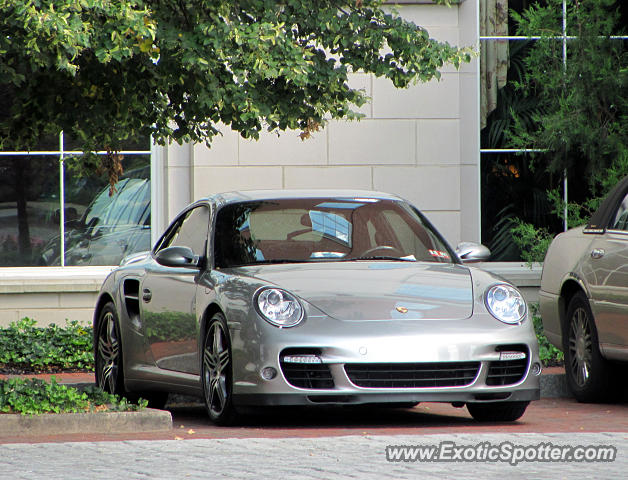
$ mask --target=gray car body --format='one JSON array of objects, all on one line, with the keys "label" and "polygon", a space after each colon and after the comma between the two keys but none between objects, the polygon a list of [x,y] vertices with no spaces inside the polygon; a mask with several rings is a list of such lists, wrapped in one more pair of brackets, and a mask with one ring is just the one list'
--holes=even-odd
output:
[{"label": "gray car body", "polygon": [[[205,268],[166,268],[156,262],[154,252],[137,255],[115,270],[107,277],[100,292],[94,318],[97,323],[103,305],[113,301],[119,318],[126,390],[139,392],[164,391],[201,395],[200,366],[201,343],[208,320],[218,311],[225,315],[231,340],[234,405],[295,405],[432,401],[457,403],[503,401],[526,401],[539,399],[539,376],[531,373],[530,365],[539,364],[537,339],[529,315],[519,324],[511,325],[503,323],[492,316],[485,305],[484,294],[489,287],[506,281],[480,269],[462,264],[457,258],[453,263],[393,262],[372,261],[258,265],[225,269],[212,269],[212,233],[217,211],[227,204],[244,200],[301,197],[369,197],[402,201],[398,197],[373,191],[277,191],[237,192],[212,196],[195,203],[208,205],[210,213],[210,230]],[[351,383],[343,367],[347,363],[481,362],[479,372],[469,385],[453,387],[404,388],[363,388]],[[280,363],[280,352],[287,348],[317,349],[323,362],[328,365],[334,379],[334,389],[313,389],[295,387],[285,380]],[[278,286],[296,295],[304,309],[304,320],[294,328],[278,328],[265,321],[253,305],[254,293],[265,286]],[[511,385],[486,385],[488,363],[500,361],[499,346],[522,345],[528,350],[527,367],[521,379]],[[266,367],[274,367],[279,374],[271,380],[264,380],[259,372]],[[155,336],[155,327],[158,322],[169,324],[167,332]],[[148,303],[141,298],[148,281],[152,295]]]}]

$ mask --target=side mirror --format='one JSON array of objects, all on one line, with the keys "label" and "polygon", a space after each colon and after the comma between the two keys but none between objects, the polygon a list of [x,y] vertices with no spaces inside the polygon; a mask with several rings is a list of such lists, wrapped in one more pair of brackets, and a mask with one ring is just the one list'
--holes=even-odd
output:
[{"label": "side mirror", "polygon": [[199,258],[189,247],[177,246],[171,246],[173,247],[168,247],[157,252],[155,259],[159,264],[167,267],[184,268],[198,268],[199,264]]},{"label": "side mirror", "polygon": [[485,246],[477,243],[471,242],[461,242],[456,248],[456,252],[461,260],[465,263],[473,263],[486,261],[490,258],[491,254],[490,250]]}]

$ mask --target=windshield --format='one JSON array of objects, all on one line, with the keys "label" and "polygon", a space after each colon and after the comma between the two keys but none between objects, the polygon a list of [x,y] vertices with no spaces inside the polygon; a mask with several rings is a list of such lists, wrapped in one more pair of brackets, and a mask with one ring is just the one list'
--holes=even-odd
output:
[{"label": "windshield", "polygon": [[319,199],[287,199],[267,201],[245,202],[227,205],[218,212],[214,240],[214,255],[216,268],[268,263],[379,260],[414,261],[452,263],[452,251],[417,211],[403,202],[368,198],[364,199]]}]

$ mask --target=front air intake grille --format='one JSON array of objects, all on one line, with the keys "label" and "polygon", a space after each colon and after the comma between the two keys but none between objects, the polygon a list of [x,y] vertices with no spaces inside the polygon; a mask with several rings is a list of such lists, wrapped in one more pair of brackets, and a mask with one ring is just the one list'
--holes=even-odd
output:
[{"label": "front air intake grille", "polygon": [[526,358],[517,360],[499,361],[494,361],[490,362],[486,380],[486,384],[491,386],[502,385],[511,385],[520,382],[524,377],[527,370],[528,359]]},{"label": "front air intake grille", "polygon": [[306,389],[334,389],[334,382],[328,365],[322,363],[317,351],[311,350],[289,349],[282,352],[280,363],[282,372],[287,382],[293,386]]},{"label": "front air intake grille", "polygon": [[365,388],[418,388],[466,386],[472,383],[476,377],[480,368],[480,362],[445,362],[441,363],[404,363],[382,364],[345,364],[345,370],[351,382],[357,386]]},{"label": "front air intake grille", "polygon": [[128,316],[131,318],[135,316],[139,316],[139,280],[133,279],[126,279],[123,284],[123,289],[125,304]]},{"label": "front air intake grille", "polygon": [[[528,348],[524,345],[505,345],[495,348],[503,358],[498,361],[493,361],[489,362],[486,384],[490,386],[513,385],[523,380],[527,371],[528,365]],[[521,358],[515,358],[518,354]]]}]

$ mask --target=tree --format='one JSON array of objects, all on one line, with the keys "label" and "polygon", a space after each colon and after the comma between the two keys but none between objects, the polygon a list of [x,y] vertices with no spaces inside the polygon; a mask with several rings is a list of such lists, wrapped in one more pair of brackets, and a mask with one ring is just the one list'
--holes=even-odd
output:
[{"label": "tree", "polygon": [[515,246],[525,261],[542,261],[554,234],[562,228],[565,207],[562,189],[563,173],[568,173],[569,201],[567,208],[568,226],[584,224],[599,204],[601,199],[628,171],[628,53],[625,41],[611,37],[626,34],[628,10],[624,2],[616,0],[578,0],[567,3],[567,35],[566,62],[563,61],[563,35],[562,0],[543,0],[532,4],[521,13],[511,12],[515,20],[518,35],[543,37],[525,43],[524,58],[511,65],[509,84],[501,93],[500,100],[504,100],[485,139],[507,140],[506,146],[540,150],[544,152],[510,157],[506,168],[516,165],[517,178],[499,179],[500,195],[509,190],[517,191],[524,207],[498,222],[501,245]]},{"label": "tree", "polygon": [[570,180],[582,194],[580,201],[602,192],[606,170],[628,161],[628,53],[625,42],[611,37],[627,33],[621,18],[621,3],[616,0],[580,0],[567,3],[567,58],[563,64],[562,40],[556,38],[562,36],[562,0],[546,0],[543,6],[533,5],[521,15],[515,14],[520,35],[541,35],[547,39],[537,40],[526,60],[526,74],[516,87],[528,98],[534,97],[538,106],[531,125],[529,120],[518,117],[510,139],[518,147],[543,149],[550,153],[542,159],[548,164],[538,166],[552,173],[568,171]]},{"label": "tree", "polygon": [[[380,0],[175,0],[0,0],[0,105],[0,148],[31,148],[42,135],[64,131],[80,140],[86,152],[99,147],[115,152],[126,138],[151,135],[158,143],[192,141],[210,144],[221,123],[247,137],[257,138],[262,130],[300,129],[303,139],[319,128],[327,118],[357,118],[352,108],[366,102],[364,93],[348,87],[348,73],[361,71],[387,77],[398,87],[439,77],[439,68],[449,62],[457,66],[470,59],[472,52],[430,39],[426,30],[384,11]],[[115,179],[120,170],[114,154],[105,159],[110,176]]]}]

